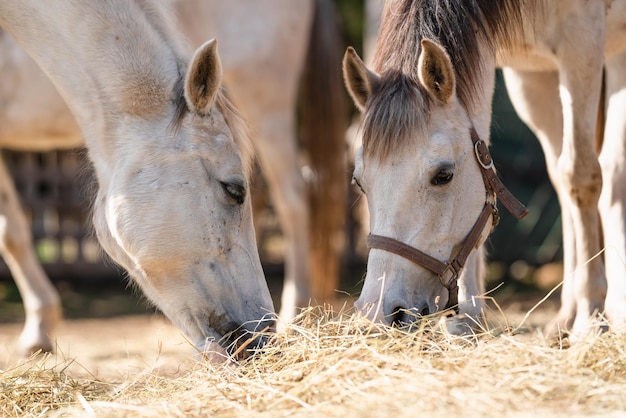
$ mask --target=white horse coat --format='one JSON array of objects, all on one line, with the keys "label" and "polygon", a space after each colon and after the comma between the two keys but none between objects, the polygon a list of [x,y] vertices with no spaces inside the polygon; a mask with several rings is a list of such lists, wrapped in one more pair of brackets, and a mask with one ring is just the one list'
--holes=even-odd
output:
[{"label": "white horse coat", "polygon": [[[94,225],[100,242],[109,255],[129,272],[146,295],[201,349],[222,351],[244,333],[273,326],[273,307],[256,248],[248,186],[251,167],[251,148],[244,124],[222,88],[222,68],[215,41],[205,43],[191,56],[170,20],[171,12],[159,3],[128,0],[73,2],[18,1],[4,1],[0,6],[0,25],[13,35],[46,72],[65,99],[78,123],[97,176],[98,194],[94,203]],[[23,297],[27,318],[19,343],[25,351],[52,348],[48,334],[60,316],[59,298],[34,257],[28,229],[7,172],[1,167],[2,221],[0,250],[11,269]],[[13,48],[3,61],[2,74],[24,75],[37,95],[20,96],[28,91],[13,89],[2,90],[20,97],[11,103],[2,130],[2,144],[22,149],[79,145],[80,135],[49,84],[30,67],[21,51]],[[4,35],[3,48],[10,42]]]}]

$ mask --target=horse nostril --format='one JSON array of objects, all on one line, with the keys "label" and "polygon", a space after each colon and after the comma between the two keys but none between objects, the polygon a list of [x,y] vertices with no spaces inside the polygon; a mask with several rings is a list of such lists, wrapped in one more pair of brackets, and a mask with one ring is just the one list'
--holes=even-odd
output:
[{"label": "horse nostril", "polygon": [[406,325],[406,310],[402,307],[395,307],[392,312],[391,318],[390,319],[390,323],[392,327],[401,327],[405,325]]},{"label": "horse nostril", "polygon": [[396,306],[391,315],[390,322],[391,326],[396,327],[404,327],[409,326],[419,321],[419,315],[416,310],[412,309],[408,309],[401,306]]},{"label": "horse nostril", "polygon": [[389,318],[390,320],[390,325],[394,327],[404,327],[413,325],[417,323],[421,318],[430,314],[430,310],[427,304],[422,309],[416,308],[408,309],[401,306],[397,306],[393,309],[392,313]]},{"label": "horse nostril", "polygon": [[276,320],[272,316],[268,316],[258,321],[252,321],[245,323],[241,328],[240,326],[236,345],[238,349],[245,350],[247,354],[251,354],[254,352],[261,352],[271,338],[271,334],[276,331]]}]

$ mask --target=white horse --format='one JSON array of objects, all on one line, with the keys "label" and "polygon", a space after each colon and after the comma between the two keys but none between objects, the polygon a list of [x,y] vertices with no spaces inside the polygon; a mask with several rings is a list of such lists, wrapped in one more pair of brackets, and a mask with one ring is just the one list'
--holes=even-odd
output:
[{"label": "white horse", "polygon": [[[145,294],[190,338],[199,350],[220,350],[244,333],[274,326],[273,306],[257,252],[248,187],[251,167],[251,146],[242,120],[222,88],[222,68],[215,41],[206,42],[191,55],[172,26],[170,11],[159,3],[130,0],[89,1],[81,2],[17,0],[0,3],[0,23],[36,61],[63,95],[79,125],[97,176],[98,192],[94,204],[94,225],[99,241],[110,256],[128,271]],[[15,277],[24,300],[27,320],[19,342],[25,350],[52,349],[48,333],[60,316],[59,299],[35,259],[28,229],[6,170],[2,166],[0,188],[2,218],[0,248]],[[49,137],[31,137],[27,125],[14,126],[13,146],[30,149],[26,142],[34,138],[39,146],[78,145],[78,131],[66,132],[69,116],[61,114],[57,142],[49,142]],[[35,113],[43,121],[57,117],[46,109]],[[23,123],[19,101],[10,110]],[[22,94],[9,83],[9,93]],[[39,104],[46,106],[47,95]],[[25,73],[15,72],[17,79]]]},{"label": "white horse", "polygon": [[[460,312],[478,319],[482,314],[483,244],[497,216],[489,212],[497,197],[519,217],[525,212],[498,181],[484,142],[488,142],[495,67],[503,66],[509,94],[521,118],[532,128],[544,148],[549,175],[559,196],[563,214],[565,273],[561,309],[553,325],[559,330],[577,334],[597,330],[597,315],[604,313],[616,331],[626,327],[626,294],[625,155],[626,137],[624,117],[626,81],[623,70],[626,59],[626,1],[477,1],[470,6],[463,2],[391,0],[385,4],[372,72],[351,49],[344,57],[344,78],[357,106],[364,111],[363,146],[358,152],[354,177],[367,196],[371,219],[370,251],[364,289],[355,306],[371,318],[389,323],[414,321],[416,317],[455,305],[458,290]],[[599,157],[595,152],[594,136],[599,103],[606,111],[604,143]],[[600,103],[603,66],[606,72],[606,102]],[[461,315],[448,322],[452,327],[473,321]],[[451,329],[460,333],[465,327]]]},{"label": "white horse", "polygon": [[[302,135],[308,134],[310,163],[317,176],[317,186],[311,194],[313,206],[308,205],[309,195],[303,178],[295,133],[295,112],[300,75],[307,60],[309,89],[341,93],[341,76],[339,70],[341,55],[337,45],[326,45],[336,39],[337,26],[331,3],[326,0],[242,0],[235,2],[207,1],[173,1],[173,8],[182,30],[195,48],[208,38],[220,39],[221,62],[224,70],[224,80],[237,107],[242,109],[252,128],[263,173],[267,180],[286,241],[285,274],[280,318],[288,322],[295,314],[297,307],[306,306],[310,300],[329,302],[338,283],[340,249],[333,245],[333,236],[342,231],[345,210],[344,151],[337,138],[342,133],[340,100],[328,101],[326,96],[314,103],[308,94],[301,114],[306,125]],[[7,34],[0,38],[0,48],[5,58],[0,64],[4,108],[0,114],[0,146],[21,150],[42,150],[83,146],[82,135],[73,117],[54,87],[30,58]],[[51,349],[49,335],[60,316],[61,309],[58,296],[30,249],[27,225],[17,205],[12,205],[6,213],[7,222],[19,230],[23,252],[29,255],[9,264],[25,301],[26,323],[19,342],[26,353],[40,348]],[[4,168],[0,167],[2,186],[15,196],[14,187]],[[318,84],[312,83],[319,72],[324,76]],[[326,262],[309,263],[310,258]],[[315,232],[310,240],[309,229]]]}]

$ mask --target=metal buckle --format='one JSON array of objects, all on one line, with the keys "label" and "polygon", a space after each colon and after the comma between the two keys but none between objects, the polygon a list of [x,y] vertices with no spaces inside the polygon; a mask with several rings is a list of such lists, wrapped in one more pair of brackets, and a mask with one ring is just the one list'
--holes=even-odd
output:
[{"label": "metal buckle", "polygon": [[[481,139],[475,142],[474,147],[475,154],[478,162],[483,168],[487,170],[493,168],[493,159],[492,159],[487,146],[485,142]],[[483,160],[485,157],[486,161]]]},{"label": "metal buckle", "polygon": [[[453,266],[451,262],[448,262],[443,273],[439,275],[439,279],[441,283],[446,289],[450,290],[450,286],[452,282],[458,280],[459,273],[455,267]],[[448,277],[445,276],[449,273]]]}]

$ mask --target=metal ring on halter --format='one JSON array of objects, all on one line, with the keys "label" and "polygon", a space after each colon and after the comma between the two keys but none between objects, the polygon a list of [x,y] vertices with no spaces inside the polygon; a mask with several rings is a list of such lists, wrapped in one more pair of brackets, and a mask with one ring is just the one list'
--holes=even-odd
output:
[{"label": "metal ring on halter", "polygon": [[[478,162],[484,169],[488,170],[493,168],[493,161],[487,147],[486,143],[481,139],[480,139],[474,143],[474,149],[476,157]],[[481,152],[480,148],[484,148],[485,152]],[[483,157],[487,159],[487,162],[483,161]]]}]

